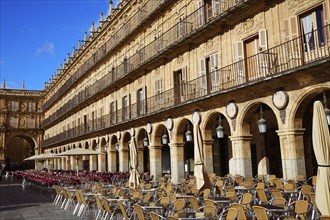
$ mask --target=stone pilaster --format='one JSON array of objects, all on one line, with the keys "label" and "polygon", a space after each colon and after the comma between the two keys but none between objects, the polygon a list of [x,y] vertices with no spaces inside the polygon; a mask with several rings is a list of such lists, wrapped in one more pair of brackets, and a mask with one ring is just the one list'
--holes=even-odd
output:
[{"label": "stone pilaster", "polygon": [[90,161],[90,165],[88,166],[90,166],[90,170],[97,170],[97,164],[98,166],[97,162],[97,158],[98,160],[97,155],[91,155],[89,161]]},{"label": "stone pilaster", "polygon": [[158,146],[160,145],[156,146],[149,146],[150,158],[150,174],[154,176],[154,180],[158,180],[162,175],[162,151],[161,153],[162,146]]},{"label": "stone pilaster", "polygon": [[141,174],[143,173],[145,168],[144,167],[144,150],[143,146],[141,149],[139,146],[138,151],[138,170]]},{"label": "stone pilaster", "polygon": [[171,143],[170,146],[171,167],[171,174],[172,182],[179,182],[180,180],[181,179],[185,177],[184,158],[184,143]]},{"label": "stone pilaster", "polygon": [[109,152],[108,150],[108,171],[112,172],[116,172],[116,152],[118,151],[114,150],[110,150]]},{"label": "stone pilaster", "polygon": [[124,172],[129,171],[129,166],[128,155],[129,151],[128,149],[124,149],[120,148],[119,151],[119,171],[120,171]]},{"label": "stone pilaster", "polygon": [[67,169],[66,164],[66,157],[62,157],[61,160],[61,169],[66,170]]},{"label": "stone pilaster", "polygon": [[77,164],[75,156],[69,156],[70,158],[70,162],[71,170],[76,170],[76,165],[77,167],[76,162]]},{"label": "stone pilaster", "polygon": [[98,171],[102,172],[106,171],[106,162],[107,164],[106,157],[106,153],[101,153],[99,154],[98,155]]},{"label": "stone pilaster", "polygon": [[305,164],[304,151],[304,140],[303,142],[304,129],[289,129],[287,130],[281,130],[277,131],[280,140],[281,154],[282,163],[283,171],[283,179],[293,179],[300,175],[306,176]]},{"label": "stone pilaster", "polygon": [[231,136],[230,139],[232,142],[232,147],[233,157],[229,164],[230,166],[230,173],[235,174],[239,174],[245,177],[252,177],[252,168],[250,140],[251,140],[251,135],[247,136]]},{"label": "stone pilaster", "polygon": [[204,152],[204,164],[207,170],[208,174],[212,173],[214,172],[213,161],[213,152],[212,147],[214,140],[203,140]]}]

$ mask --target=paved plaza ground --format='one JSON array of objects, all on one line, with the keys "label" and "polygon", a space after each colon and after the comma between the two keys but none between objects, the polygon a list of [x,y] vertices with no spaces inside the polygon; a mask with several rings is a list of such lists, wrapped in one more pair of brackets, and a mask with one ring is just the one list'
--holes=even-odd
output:
[{"label": "paved plaza ground", "polygon": [[[72,215],[71,212],[62,210],[56,206],[52,203],[54,199],[55,194],[49,189],[44,188],[39,186],[34,186],[28,185],[22,186],[22,181],[13,180],[10,178],[7,179],[3,177],[0,183],[0,220],[54,220],[59,219],[64,220],[68,219],[69,220],[80,219],[79,217]],[[88,219],[92,219],[92,216],[88,216],[87,220]]]}]

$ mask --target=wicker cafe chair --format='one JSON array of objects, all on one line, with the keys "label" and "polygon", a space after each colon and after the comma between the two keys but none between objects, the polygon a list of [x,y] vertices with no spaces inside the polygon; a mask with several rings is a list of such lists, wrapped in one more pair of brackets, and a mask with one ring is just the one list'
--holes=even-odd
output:
[{"label": "wicker cafe chair", "polygon": [[100,199],[96,194],[94,197],[95,199],[98,211],[95,219],[98,220],[99,218],[99,216],[101,220],[104,214],[105,214],[105,210]]},{"label": "wicker cafe chair", "polygon": [[149,215],[151,220],[162,220],[165,219],[163,220],[167,219],[167,218],[160,215],[154,212],[150,212]]},{"label": "wicker cafe chair", "polygon": [[145,214],[141,206],[137,204],[135,204],[134,207],[136,215],[138,220],[145,220]]},{"label": "wicker cafe chair", "polygon": [[226,209],[224,210],[221,214],[219,219],[232,220],[236,220],[238,216],[238,212],[236,208],[230,207],[232,208]]},{"label": "wicker cafe chair", "polygon": [[240,220],[247,220],[246,213],[243,205],[238,203],[232,203],[232,206],[230,206],[236,209],[237,209],[238,213],[237,218]]},{"label": "wicker cafe chair", "polygon": [[56,196],[53,202],[55,205],[59,204],[59,203],[63,197],[63,193],[61,191],[60,187],[57,185],[54,186],[54,187],[56,195]]},{"label": "wicker cafe chair", "polygon": [[259,200],[259,204],[264,203],[268,203],[268,199],[267,197],[264,189],[261,189],[257,188],[256,190]]},{"label": "wicker cafe chair", "polygon": [[176,199],[178,200],[174,201],[172,205],[173,205],[172,210],[171,209],[169,214],[170,216],[173,215],[175,216],[177,213],[181,213],[183,210],[185,206],[185,200],[183,199]]},{"label": "wicker cafe chair", "polygon": [[[133,213],[132,211],[128,212],[127,211],[125,208],[125,207],[121,201],[118,201],[118,205],[121,213],[123,217],[123,219],[128,220],[132,219],[134,215],[132,214]],[[128,213],[131,213],[131,214],[130,216]],[[127,208],[130,209],[130,208],[131,207]]]},{"label": "wicker cafe chair", "polygon": [[265,220],[269,219],[269,217],[267,213],[267,209],[263,207],[259,206],[253,206],[254,213],[257,220]]},{"label": "wicker cafe chair", "polygon": [[77,202],[73,212],[73,214],[74,216],[77,212],[78,214],[79,208],[82,204],[82,201],[80,197],[80,194],[77,189],[74,191]]},{"label": "wicker cafe chair", "polygon": [[309,210],[310,205],[307,201],[303,200],[297,200],[293,202],[289,205],[289,211],[292,210],[292,206],[294,206],[294,210],[295,218],[288,218],[291,219],[297,219],[299,216],[299,219],[305,220],[308,212]]},{"label": "wicker cafe chair", "polygon": [[215,206],[213,205],[206,205],[201,207],[197,210],[196,211],[196,215],[197,219],[198,217],[207,218],[211,219],[216,217],[217,215],[217,210]]},{"label": "wicker cafe chair", "polygon": [[119,209],[114,209],[114,210],[111,208],[109,203],[106,197],[104,196],[102,196],[102,200],[105,210],[105,214],[102,219],[107,219],[108,215],[110,215],[110,219],[113,219],[113,216],[114,214],[118,214],[120,212]]}]

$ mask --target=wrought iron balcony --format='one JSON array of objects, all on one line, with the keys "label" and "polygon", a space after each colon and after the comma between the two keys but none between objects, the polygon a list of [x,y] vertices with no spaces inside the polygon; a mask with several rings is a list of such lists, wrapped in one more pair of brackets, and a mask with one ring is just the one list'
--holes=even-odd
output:
[{"label": "wrought iron balcony", "polygon": [[[110,86],[118,83],[127,76],[136,77],[143,72],[142,68],[153,62],[156,62],[171,54],[176,53],[182,49],[176,46],[185,41],[191,41],[204,37],[206,30],[216,24],[220,25],[237,16],[235,13],[229,13],[232,12],[245,11],[249,8],[254,8],[253,4],[254,0],[232,0],[225,2],[220,2],[217,10],[213,11],[211,10],[207,15],[205,12],[205,4],[191,14],[181,20],[166,32],[128,58],[121,64],[107,74],[97,82],[90,86],[88,92],[80,91],[86,95],[81,98],[77,98],[77,95],[71,99],[58,110],[42,122],[42,127],[44,128],[53,124],[65,114],[71,111],[74,111],[74,107],[81,107],[85,101],[87,101],[93,97],[98,95],[101,90],[105,95],[109,94],[115,89]],[[88,70],[96,63],[93,55],[77,72],[74,76],[61,87],[58,94],[56,93],[51,99],[49,99],[45,105],[47,109],[52,104],[46,104],[48,103],[52,103],[58,98],[57,96],[62,94]],[[215,28],[220,29],[217,25]]]},{"label": "wrought iron balcony", "polygon": [[[279,77],[283,75],[294,73],[299,70],[313,66],[317,66],[330,61],[330,40],[328,39],[321,44],[315,41],[312,48],[310,41],[308,49],[303,41],[305,34],[294,39],[242,60],[221,68],[183,84],[178,88],[173,88],[146,99],[146,100],[130,105],[128,109],[120,109],[93,121],[88,122],[88,130],[82,128],[87,125],[82,125],[45,140],[42,145],[45,147],[61,143],[73,138],[77,138],[94,132],[110,128],[140,117],[145,117],[177,106],[182,105],[224,93],[237,88],[264,81]],[[324,33],[325,37],[330,35],[330,24],[322,28],[306,34],[316,36],[320,33]],[[80,135],[73,135],[73,129],[77,130],[74,134]]]},{"label": "wrought iron balcony", "polygon": [[168,0],[158,1],[150,0],[145,3],[138,12],[137,12],[127,21],[125,25],[118,29],[111,38],[96,51],[64,84],[54,95],[45,102],[43,106],[43,110],[47,109],[66,93],[75,83],[97,63],[99,62],[107,55],[124,43],[137,29],[145,24],[148,20],[152,19],[153,15],[157,15],[157,12],[165,5],[175,1]]}]

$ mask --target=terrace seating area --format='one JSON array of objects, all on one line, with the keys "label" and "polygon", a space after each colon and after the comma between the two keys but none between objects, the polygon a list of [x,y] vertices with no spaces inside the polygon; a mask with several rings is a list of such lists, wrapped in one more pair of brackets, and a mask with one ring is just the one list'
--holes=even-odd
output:
[{"label": "terrace seating area", "polygon": [[52,171],[48,172],[36,171],[19,171],[12,174],[17,178],[21,178],[30,183],[50,187],[56,194],[53,205],[82,218],[95,219],[187,219],[255,219],[259,220],[270,219],[320,219],[321,217],[315,202],[315,194],[316,176],[308,178],[301,176],[291,180],[285,180],[274,175],[259,175],[253,178],[228,174],[223,177],[212,174],[208,175],[212,185],[211,189],[197,190],[195,176],[190,176],[179,181],[181,182],[172,182],[170,176],[165,176],[155,180],[144,176],[143,180],[136,190],[128,183],[129,173],[91,172],[79,172],[78,177],[74,172],[64,171]]}]

